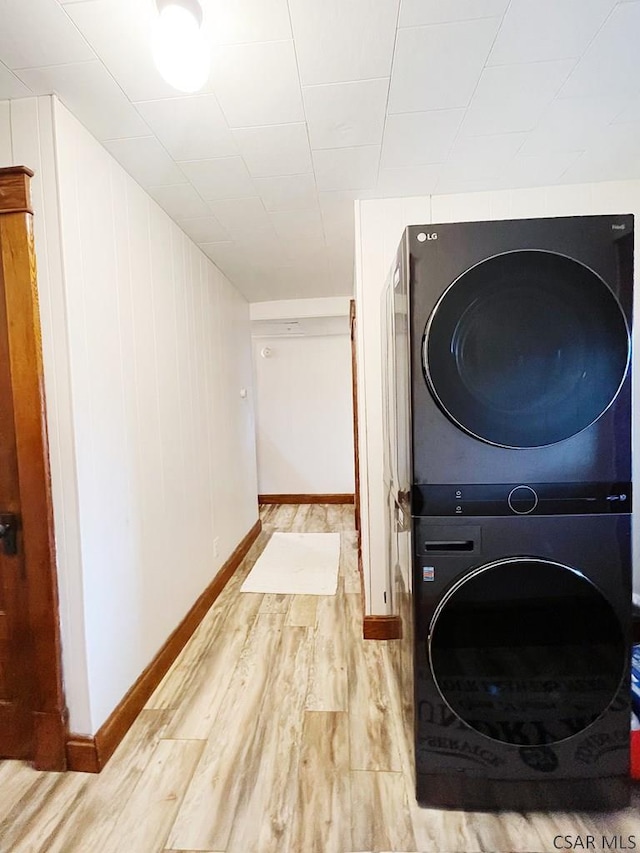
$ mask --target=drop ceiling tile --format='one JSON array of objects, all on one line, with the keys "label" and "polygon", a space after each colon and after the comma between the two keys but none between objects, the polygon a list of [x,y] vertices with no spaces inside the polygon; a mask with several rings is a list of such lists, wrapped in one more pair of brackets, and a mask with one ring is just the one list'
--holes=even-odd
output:
[{"label": "drop ceiling tile", "polygon": [[[151,47],[151,37],[157,17],[154,2],[137,0],[93,0],[65,5],[65,10],[127,95],[133,101],[141,101],[177,97],[183,94],[164,81],[154,65]],[[202,92],[211,92],[210,82],[203,87]],[[62,61],[69,62],[71,58],[67,57]]]},{"label": "drop ceiling tile", "polygon": [[334,218],[345,218],[354,214],[355,200],[362,197],[358,191],[348,190],[340,191],[323,191],[318,194],[319,203],[322,215]]},{"label": "drop ceiling tile", "polygon": [[626,103],[619,113],[618,113],[613,121],[614,124],[632,122],[640,122],[640,98],[628,98]]},{"label": "drop ceiling tile", "polygon": [[343,292],[348,293],[352,292],[352,286],[354,275],[354,250],[353,243],[349,244],[342,244],[337,247],[332,245],[329,249],[329,264],[332,280],[338,287],[343,288]]},{"label": "drop ceiling tile", "polygon": [[292,296],[291,292],[280,287],[272,275],[261,275],[258,281],[255,277],[249,282],[242,282],[241,285],[236,285],[243,294],[249,303],[258,302],[269,300],[285,299]]},{"label": "drop ceiling tile", "polygon": [[533,62],[579,57],[600,28],[618,0],[518,0],[512,0],[488,60],[488,64],[493,65]]},{"label": "drop ceiling tile", "polygon": [[287,262],[305,264],[310,268],[314,268],[319,256],[326,251],[326,244],[322,232],[313,234],[311,233],[301,233],[298,231],[294,234],[289,236],[283,240],[284,251]]},{"label": "drop ceiling tile", "polygon": [[289,123],[305,121],[293,41],[280,41],[263,43],[222,46],[214,52],[212,73],[217,96],[230,127],[236,128]]},{"label": "drop ceiling tile", "polygon": [[347,147],[376,144],[381,144],[389,85],[389,78],[377,79],[303,87],[303,95],[311,145],[315,149]]},{"label": "drop ceiling tile", "polygon": [[501,179],[507,166],[513,159],[527,138],[527,133],[510,133],[506,134],[477,137],[459,137],[455,142],[447,161],[442,167],[436,189],[437,193],[474,192],[501,185]]},{"label": "drop ceiling tile", "polygon": [[459,137],[454,144],[446,164],[443,170],[443,176],[451,174],[466,178],[476,178],[499,177],[505,165],[519,152],[528,136],[526,133],[509,133],[477,137]]},{"label": "drop ceiling tile", "polygon": [[[211,259],[226,278],[246,299],[250,299],[250,294],[254,292],[252,288],[258,289],[263,282],[258,278],[255,268],[249,264],[241,261],[228,259],[222,260],[218,260],[213,258],[209,255]],[[214,244],[208,244],[200,244],[200,248],[208,254],[207,247]]]},{"label": "drop ceiling tile", "polygon": [[[466,199],[472,194],[477,195],[481,192],[491,189],[500,189],[503,185],[502,180],[497,180],[495,176],[475,176],[469,173],[463,174],[454,168],[450,168],[445,164],[440,175],[435,188],[435,197],[450,194],[464,194],[459,197]],[[434,211],[435,221],[443,221]]]},{"label": "drop ceiling tile", "polygon": [[269,293],[275,295],[268,297],[274,299],[309,298],[327,296],[331,273],[327,262],[321,267],[310,268],[302,267],[283,267],[276,270],[272,275],[269,285]]},{"label": "drop ceiling tile", "polygon": [[428,195],[434,191],[442,166],[438,164],[391,168],[380,168],[377,185],[377,194],[381,197],[400,197],[405,196]]},{"label": "drop ceiling tile", "polygon": [[56,93],[60,99],[91,133],[100,140],[118,138],[149,135],[149,128],[101,62],[93,61],[28,69],[17,72],[26,85],[36,94],[40,95]]},{"label": "drop ceiling tile", "polygon": [[190,218],[210,216],[212,211],[189,183],[170,186],[148,187],[147,191],[174,220]]},{"label": "drop ceiling tile", "polygon": [[327,250],[331,266],[335,263],[344,266],[352,267],[354,262],[355,252],[355,242],[352,234],[351,238],[344,239],[327,245]]},{"label": "drop ceiling tile", "polygon": [[60,6],[47,0],[4,0],[0,5],[0,16],[2,23],[0,30],[0,58],[11,69],[46,66],[90,60],[96,58],[93,51]]},{"label": "drop ceiling tile", "polygon": [[233,285],[244,298],[248,302],[258,301],[270,299],[269,291],[265,287],[265,282],[262,276],[254,272],[238,276],[233,278],[227,276]]},{"label": "drop ceiling tile", "polygon": [[4,65],[0,61],[0,99],[9,99],[27,97],[33,94],[31,90],[11,71]]},{"label": "drop ceiling tile", "polygon": [[509,4],[509,0],[448,0],[444,3],[440,0],[402,0],[401,5],[399,23],[399,27],[408,27],[456,21],[495,17],[501,17]]},{"label": "drop ceiling tile", "polygon": [[323,215],[323,228],[327,245],[334,244],[347,239],[354,240],[355,226],[355,217],[352,210],[350,217],[340,220],[333,218],[328,218]]},{"label": "drop ceiling tile", "polygon": [[518,154],[505,166],[501,180],[504,186],[511,187],[529,187],[550,185],[560,181],[563,175],[570,166],[580,158],[581,152],[551,152],[543,155],[527,156]]},{"label": "drop ceiling tile", "polygon": [[272,267],[282,263],[285,256],[285,246],[271,226],[263,231],[255,229],[248,240],[240,240],[236,241],[240,258],[245,262],[257,268],[264,267]]},{"label": "drop ceiling tile", "polygon": [[325,235],[328,243],[332,243],[345,238],[353,239],[355,228],[354,201],[357,191],[319,192],[319,202]]},{"label": "drop ceiling tile", "polygon": [[231,157],[189,161],[180,163],[182,170],[203,198],[208,201],[218,199],[255,197],[256,192],[250,176],[241,157]]},{"label": "drop ceiling tile", "polygon": [[319,208],[310,208],[305,210],[295,211],[272,211],[269,215],[276,232],[281,239],[294,243],[300,242],[305,243],[310,243],[324,247],[324,232]]},{"label": "drop ceiling tile", "polygon": [[255,42],[264,42],[291,39],[291,30],[287,0],[225,0],[225,2],[213,2],[205,6],[205,17],[212,44],[220,45]]},{"label": "drop ceiling tile", "polygon": [[254,198],[230,199],[210,202],[209,205],[213,213],[223,226],[232,239],[248,240],[257,229],[263,231],[271,225],[270,220],[261,198],[253,197]]},{"label": "drop ceiling tile", "polygon": [[382,167],[390,167],[443,162],[447,157],[464,116],[464,110],[436,110],[432,111],[397,114],[388,116],[385,128],[381,160]]},{"label": "drop ceiling tile", "polygon": [[389,77],[393,51],[399,0],[325,0],[321,2],[309,2],[305,0],[290,0],[289,3],[302,84],[306,85]]},{"label": "drop ceiling tile", "polygon": [[304,175],[258,178],[254,180],[255,185],[268,210],[296,210],[317,206],[317,193],[315,180],[313,174],[302,174]]},{"label": "drop ceiling tile", "polygon": [[380,156],[380,146],[376,145],[348,148],[326,149],[314,151],[313,155],[317,185],[319,190],[367,189],[375,186]]},{"label": "drop ceiling tile", "polygon": [[341,295],[352,296],[354,289],[354,276],[355,274],[353,269],[348,277],[344,276],[340,276],[332,270],[331,286],[326,286],[321,294],[324,296],[343,296]]},{"label": "drop ceiling tile", "polygon": [[238,257],[238,249],[236,245],[233,241],[225,240],[227,241],[205,241],[198,244],[214,262],[218,263],[218,261],[223,262],[226,260],[236,260]]},{"label": "drop ceiling tile", "polygon": [[215,217],[211,216],[182,219],[179,222],[180,227],[197,243],[224,241],[228,236],[225,231]]},{"label": "drop ceiling tile", "polygon": [[573,65],[573,60],[559,61],[488,67],[484,69],[462,127],[462,134],[472,136],[523,131],[533,129],[541,114],[565,81]]},{"label": "drop ceiling tile", "polygon": [[239,284],[234,281],[235,285],[249,303],[265,301],[270,301],[276,299],[285,299],[291,297],[291,291],[284,291],[271,277],[261,276],[254,275],[251,280],[241,280]]},{"label": "drop ceiling tile", "polygon": [[329,252],[326,246],[322,246],[321,248],[317,249],[310,248],[305,257],[303,252],[298,257],[293,257],[285,264],[280,264],[294,270],[299,270],[302,274],[309,265],[320,271],[329,272]]},{"label": "drop ceiling tile", "polygon": [[501,18],[489,18],[480,20],[398,29],[390,92],[389,113],[401,113],[425,110],[448,109],[467,106],[470,100],[500,24]]},{"label": "drop ceiling tile", "polygon": [[587,145],[590,138],[601,129],[607,126],[629,103],[629,98],[617,97],[612,92],[611,96],[557,99],[551,103],[536,126],[529,135],[521,151],[525,155],[543,154],[552,151],[560,151],[583,150]]},{"label": "drop ceiling tile", "polygon": [[628,179],[640,177],[640,159],[637,154],[640,149],[640,122],[624,124],[613,124],[603,129],[588,140],[588,145],[583,154],[572,163],[562,177],[563,182],[593,182]]},{"label": "drop ceiling tile", "polygon": [[575,97],[593,95],[605,96],[613,92],[617,95],[637,96],[640,76],[640,53],[637,36],[640,31],[640,2],[627,2],[617,5],[603,27],[579,61],[561,91],[559,97]]},{"label": "drop ceiling tile", "polygon": [[198,95],[143,102],[136,104],[140,113],[167,150],[177,160],[200,160],[233,155],[237,153],[236,145],[215,96],[211,94]]},{"label": "drop ceiling tile", "polygon": [[235,141],[251,175],[255,177],[301,174],[312,171],[311,157],[306,126],[304,122],[297,123],[237,129],[233,131]]},{"label": "drop ceiling tile", "polygon": [[244,258],[238,245],[232,241],[203,241],[198,244],[205,253],[218,267],[232,283],[236,284],[240,280],[255,273],[255,268]]},{"label": "drop ceiling tile", "polygon": [[129,174],[144,187],[170,185],[186,183],[186,179],[176,164],[165,151],[155,137],[140,137],[136,138],[108,140],[103,143]]}]

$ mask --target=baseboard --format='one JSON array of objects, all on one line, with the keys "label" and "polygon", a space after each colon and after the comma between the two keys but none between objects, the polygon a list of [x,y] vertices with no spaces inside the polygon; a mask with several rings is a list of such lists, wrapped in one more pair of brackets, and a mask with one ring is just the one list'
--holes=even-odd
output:
[{"label": "baseboard", "polygon": [[61,710],[45,712],[34,712],[33,717],[34,746],[32,758],[33,767],[37,770],[62,771],[66,769],[66,741],[68,729],[68,714],[66,708]]},{"label": "baseboard", "polygon": [[365,597],[364,574],[363,570],[360,538],[358,535],[358,569],[360,577],[362,609],[363,609],[363,638],[367,640],[393,640],[402,638],[402,622],[399,615],[367,615],[365,612],[366,601]]},{"label": "baseboard", "polygon": [[67,768],[76,772],[99,773],[101,769],[98,753],[96,738],[92,736],[70,735],[66,745]]},{"label": "baseboard", "polygon": [[69,735],[66,748],[68,769],[83,772],[97,773],[101,771],[160,682],[244,558],[261,531],[261,523],[259,519],[224,564],[212,582],[197,600],[178,627],[172,633],[153,660],[146,668],[105,722],[94,736]]},{"label": "baseboard", "polygon": [[353,504],[355,500],[354,494],[263,494],[258,496],[259,504]]},{"label": "baseboard", "polygon": [[363,619],[363,635],[364,639],[380,640],[402,639],[402,625],[400,616],[394,615],[365,615]]}]

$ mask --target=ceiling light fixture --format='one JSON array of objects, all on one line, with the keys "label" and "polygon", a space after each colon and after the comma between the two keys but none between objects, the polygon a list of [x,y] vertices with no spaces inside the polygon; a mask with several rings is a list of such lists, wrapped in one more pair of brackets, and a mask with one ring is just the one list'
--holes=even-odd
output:
[{"label": "ceiling light fixture", "polygon": [[202,29],[203,13],[198,0],[156,0],[159,14],[153,35],[153,53],[155,64],[163,78],[173,87],[184,92],[195,92],[202,88],[207,80],[209,72],[209,53]]}]

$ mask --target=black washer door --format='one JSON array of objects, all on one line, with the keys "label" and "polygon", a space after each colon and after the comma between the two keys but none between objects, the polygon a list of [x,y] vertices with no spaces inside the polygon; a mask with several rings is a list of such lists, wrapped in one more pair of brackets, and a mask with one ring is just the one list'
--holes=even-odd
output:
[{"label": "black washer door", "polygon": [[444,597],[432,620],[428,643],[428,652],[435,682],[445,702],[468,726],[495,740],[525,746],[559,742],[586,728],[606,710],[618,692],[627,664],[627,648],[621,626],[609,602],[583,574],[551,561],[523,558],[498,561],[474,571]]},{"label": "black washer door", "polygon": [[470,434],[489,443],[514,448],[545,446],[566,439],[590,425],[606,410],[616,396],[626,373],[629,353],[629,333],[622,311],[610,289],[595,273],[575,260],[551,252],[528,250],[500,254],[469,269],[450,286],[436,306],[427,325],[423,346],[423,367],[430,390],[441,408],[455,423]]}]

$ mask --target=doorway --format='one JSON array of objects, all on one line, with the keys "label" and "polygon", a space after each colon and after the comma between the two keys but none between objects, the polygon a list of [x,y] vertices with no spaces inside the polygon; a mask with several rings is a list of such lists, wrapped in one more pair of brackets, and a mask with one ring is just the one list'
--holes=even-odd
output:
[{"label": "doorway", "polygon": [[37,769],[65,770],[66,715],[62,683],[56,574],[40,332],[30,194],[31,171],[23,167],[0,169],[0,757],[30,760]]}]

